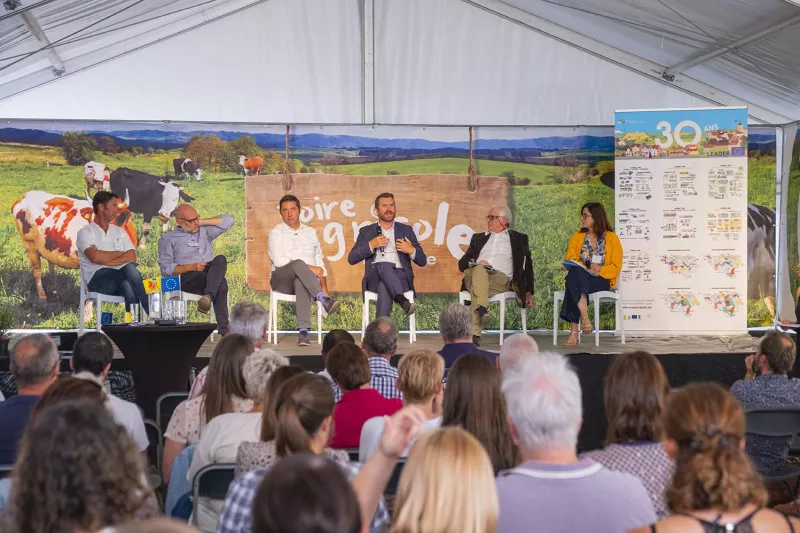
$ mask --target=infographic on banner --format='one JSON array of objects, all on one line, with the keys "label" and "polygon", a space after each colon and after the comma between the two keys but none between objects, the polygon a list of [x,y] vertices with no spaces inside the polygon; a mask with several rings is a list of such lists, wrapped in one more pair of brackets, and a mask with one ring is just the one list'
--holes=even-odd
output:
[{"label": "infographic on banner", "polygon": [[746,332],[747,318],[746,300],[747,290],[747,108],[726,108],[617,111],[615,118],[616,231],[623,246],[624,258],[619,281],[625,330],[647,335],[704,334],[738,334]]}]

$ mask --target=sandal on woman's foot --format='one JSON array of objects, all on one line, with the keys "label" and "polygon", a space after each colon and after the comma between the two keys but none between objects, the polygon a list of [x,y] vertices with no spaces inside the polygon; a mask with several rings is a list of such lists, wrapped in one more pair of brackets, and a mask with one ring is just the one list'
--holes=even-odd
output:
[{"label": "sandal on woman's foot", "polygon": [[571,332],[568,338],[563,344],[564,347],[573,347],[578,345],[579,341],[579,337],[577,332]]},{"label": "sandal on woman's foot", "polygon": [[591,321],[588,316],[584,316],[580,318],[581,324],[581,330],[583,334],[591,334],[593,331],[593,327]]}]

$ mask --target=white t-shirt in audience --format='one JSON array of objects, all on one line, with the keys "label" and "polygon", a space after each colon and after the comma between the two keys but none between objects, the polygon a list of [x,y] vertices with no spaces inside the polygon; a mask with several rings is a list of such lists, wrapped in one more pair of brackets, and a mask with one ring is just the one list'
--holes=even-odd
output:
[{"label": "white t-shirt in audience", "polygon": [[141,412],[137,405],[112,395],[108,395],[108,405],[116,420],[119,424],[126,428],[139,449],[143,451],[147,449],[149,442]]},{"label": "white t-shirt in audience", "polygon": [[[359,447],[359,462],[363,463],[377,450],[384,427],[385,423],[385,417],[381,416],[371,418],[364,423],[361,433]],[[423,432],[433,431],[439,429],[442,420],[441,416],[436,418],[427,420],[423,423]],[[409,446],[400,457],[406,457],[413,442]]]}]

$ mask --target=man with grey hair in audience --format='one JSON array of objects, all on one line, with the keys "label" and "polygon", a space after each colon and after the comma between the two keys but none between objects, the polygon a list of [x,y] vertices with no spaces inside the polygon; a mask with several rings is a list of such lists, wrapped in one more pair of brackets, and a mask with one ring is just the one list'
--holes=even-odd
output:
[{"label": "man with grey hair in audience", "polygon": [[444,307],[440,313],[438,323],[440,333],[444,342],[442,349],[438,352],[445,361],[445,375],[456,359],[465,354],[473,353],[482,355],[495,364],[498,355],[493,352],[482,350],[472,342],[473,319],[472,314],[467,307],[458,303],[453,303]]},{"label": "man with grey hair in audience", "polygon": [[506,400],[512,435],[519,448],[523,461],[519,467],[499,473],[496,480],[500,509],[497,533],[514,533],[529,530],[532,523],[541,531],[573,531],[620,532],[654,523],[657,518],[648,494],[638,479],[628,474],[609,470],[590,459],[578,459],[576,452],[578,435],[582,421],[582,395],[579,378],[563,355],[552,353],[541,353],[534,357],[528,357],[508,369],[503,381],[502,389]]},{"label": "man with grey hair in audience", "polygon": [[10,371],[16,382],[19,392],[0,404],[0,465],[12,465],[16,458],[18,445],[30,414],[39,398],[58,376],[60,357],[55,342],[46,334],[31,334],[20,339],[13,348],[10,359]]},{"label": "man with grey hair in audience", "polygon": [[[259,351],[267,336],[268,311],[259,303],[247,301],[242,301],[232,307],[229,317],[229,333],[242,335],[248,338],[252,342],[255,349]],[[203,388],[205,383],[208,367],[205,367],[196,378],[191,388],[189,398],[192,399],[202,394]]]},{"label": "man with grey hair in audience", "polygon": [[371,387],[376,390],[387,399],[402,399],[402,393],[397,389],[396,384],[398,373],[397,369],[390,364],[390,360],[396,354],[399,333],[393,321],[387,317],[380,317],[368,324],[362,341],[361,346],[368,359],[371,375]]},{"label": "man with grey hair in audience", "polygon": [[498,370],[504,375],[511,368],[518,364],[526,358],[538,354],[538,346],[535,340],[530,336],[523,333],[518,333],[507,337],[501,347],[497,362]]}]

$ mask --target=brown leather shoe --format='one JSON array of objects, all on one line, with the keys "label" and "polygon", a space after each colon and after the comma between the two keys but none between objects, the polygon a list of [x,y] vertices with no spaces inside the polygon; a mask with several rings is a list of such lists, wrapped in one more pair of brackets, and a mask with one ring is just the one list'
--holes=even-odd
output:
[{"label": "brown leather shoe", "polygon": [[197,301],[198,309],[203,313],[209,313],[212,306],[212,300],[208,295],[204,295]]}]

